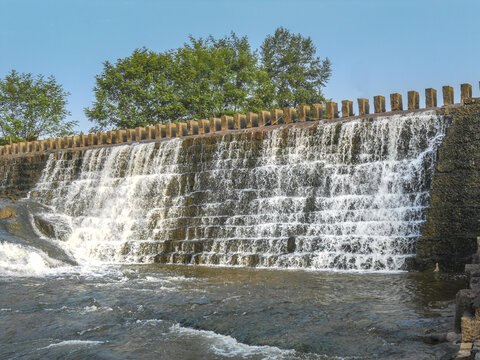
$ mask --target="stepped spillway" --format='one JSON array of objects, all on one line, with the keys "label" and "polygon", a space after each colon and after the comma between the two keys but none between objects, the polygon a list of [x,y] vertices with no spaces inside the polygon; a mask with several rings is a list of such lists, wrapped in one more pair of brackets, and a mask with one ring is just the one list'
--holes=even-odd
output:
[{"label": "stepped spillway", "polygon": [[429,192],[436,154],[448,124],[447,118],[432,111],[426,111],[327,124],[317,123],[255,129],[93,149],[82,152],[56,152],[51,154],[40,180],[29,196],[50,206],[62,227],[62,240],[65,248],[80,262],[148,263],[152,262],[238,266],[355,270],[399,270],[404,268],[406,259],[414,255],[429,201]]}]

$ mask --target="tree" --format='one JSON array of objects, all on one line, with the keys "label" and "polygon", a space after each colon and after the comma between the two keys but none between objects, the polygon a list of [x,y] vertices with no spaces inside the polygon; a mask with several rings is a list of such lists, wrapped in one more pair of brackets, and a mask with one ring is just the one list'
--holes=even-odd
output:
[{"label": "tree", "polygon": [[92,131],[98,131],[119,128],[131,128],[181,120],[199,119],[244,112],[314,103],[324,101],[321,90],[330,76],[330,64],[328,59],[322,61],[315,57],[315,47],[310,38],[304,38],[300,35],[291,35],[286,29],[278,28],[274,36],[268,36],[262,46],[262,58],[258,58],[258,52],[252,50],[246,36],[240,37],[233,32],[228,36],[217,39],[212,36],[205,38],[192,38],[181,47],[160,53],[156,53],[145,48],[137,49],[128,57],[117,60],[115,64],[105,61],[102,73],[96,76],[95,100],[91,107],[85,109],[85,114],[95,125]]},{"label": "tree", "polygon": [[22,139],[30,140],[39,137],[47,136],[60,137],[72,134],[73,128],[77,125],[77,121],[65,121],[66,116],[71,115],[66,109],[68,93],[63,90],[62,86],[58,84],[53,76],[46,78],[42,75],[34,76],[29,73],[19,73],[12,69],[9,74],[0,80],[0,130],[4,138],[8,137],[14,141]]},{"label": "tree", "polygon": [[261,61],[271,81],[275,88],[275,102],[278,107],[296,107],[300,105],[325,102],[321,89],[325,86],[331,75],[331,65],[328,57],[323,60],[315,56],[316,52],[316,48],[310,37],[304,37],[300,34],[295,35],[283,27],[278,27],[273,35],[268,35],[261,46]]},{"label": "tree", "polygon": [[91,108],[85,108],[85,115],[97,125],[92,130],[98,131],[110,128],[129,128],[179,120],[208,118],[255,108],[264,105],[261,100],[253,99],[254,90],[259,79],[265,81],[266,77],[259,78],[257,65],[259,59],[251,49],[246,37],[237,37],[233,32],[228,36],[217,40],[211,36],[205,39],[190,37],[190,41],[182,47],[161,53],[156,53],[144,48],[135,50],[130,57],[118,59],[115,65],[105,61],[103,72],[96,77],[95,100]]}]

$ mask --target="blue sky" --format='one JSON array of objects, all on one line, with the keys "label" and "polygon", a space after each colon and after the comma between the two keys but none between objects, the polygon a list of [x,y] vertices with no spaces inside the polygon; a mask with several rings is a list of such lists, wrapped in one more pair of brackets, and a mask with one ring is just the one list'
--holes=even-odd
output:
[{"label": "blue sky", "polygon": [[83,108],[90,106],[93,100],[94,77],[102,71],[104,60],[114,61],[130,55],[134,49],[144,46],[158,52],[181,46],[191,33],[194,37],[204,37],[210,34],[220,38],[233,30],[239,35],[247,35],[253,47],[257,49],[265,37],[280,26],[313,39],[319,56],[331,58],[333,74],[324,91],[326,96],[336,101],[366,97],[372,100],[373,96],[400,92],[406,101],[407,90],[418,90],[421,95],[421,107],[424,103],[424,89],[430,87],[438,88],[440,98],[442,85],[453,86],[458,101],[460,84],[466,82],[473,84],[474,96],[479,96],[480,64],[480,0],[401,0],[298,0],[294,1],[276,0],[180,0],[170,1],[134,0],[0,0],[0,77],[4,77],[11,69],[35,74],[54,75],[70,94],[68,106],[73,118],[80,121],[79,130],[86,131],[93,125],[84,117]]}]

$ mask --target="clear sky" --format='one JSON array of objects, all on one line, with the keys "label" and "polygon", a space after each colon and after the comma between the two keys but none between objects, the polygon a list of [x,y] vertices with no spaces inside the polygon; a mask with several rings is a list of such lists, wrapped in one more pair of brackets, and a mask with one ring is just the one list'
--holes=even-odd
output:
[{"label": "clear sky", "polygon": [[323,93],[335,101],[365,97],[372,100],[373,96],[401,92],[406,103],[407,90],[418,90],[421,95],[421,106],[424,106],[424,89],[430,87],[437,88],[440,102],[442,85],[453,85],[458,102],[460,84],[466,82],[473,84],[474,96],[479,96],[480,64],[480,0],[260,0],[44,0],[0,0],[0,77],[4,77],[11,69],[34,74],[54,75],[59,83],[70,93],[69,106],[73,118],[80,121],[79,130],[87,131],[92,125],[85,116],[82,110],[92,104],[95,75],[102,71],[104,61],[110,61],[129,56],[135,48],[144,47],[159,52],[181,46],[191,33],[194,37],[214,36],[221,37],[233,30],[239,35],[247,35],[253,48],[258,48],[265,36],[281,26],[313,39],[320,57],[329,57],[332,63],[333,74]]}]

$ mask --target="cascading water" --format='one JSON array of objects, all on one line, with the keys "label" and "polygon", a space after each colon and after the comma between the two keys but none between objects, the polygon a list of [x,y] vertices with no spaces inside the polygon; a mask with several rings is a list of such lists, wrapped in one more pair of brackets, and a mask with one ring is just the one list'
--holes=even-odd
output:
[{"label": "cascading water", "polygon": [[420,112],[415,114],[386,116],[340,123],[288,126],[275,129],[261,128],[231,133],[93,149],[83,153],[57,153],[51,155],[41,179],[29,197],[41,200],[52,207],[67,225],[63,246],[80,262],[150,262],[324,269],[401,270],[406,258],[413,255],[429,199],[429,191],[436,153],[448,124],[447,119],[432,112]]}]

